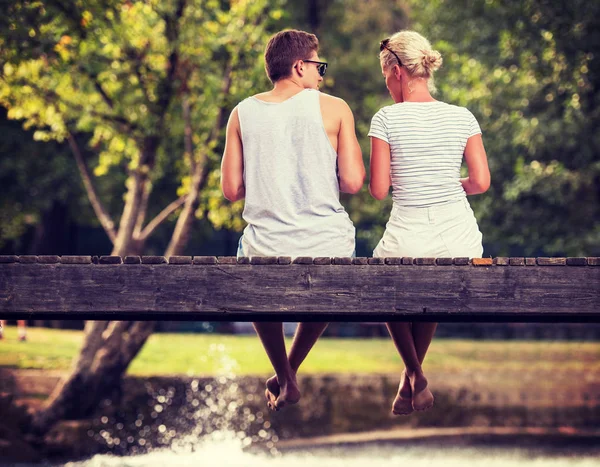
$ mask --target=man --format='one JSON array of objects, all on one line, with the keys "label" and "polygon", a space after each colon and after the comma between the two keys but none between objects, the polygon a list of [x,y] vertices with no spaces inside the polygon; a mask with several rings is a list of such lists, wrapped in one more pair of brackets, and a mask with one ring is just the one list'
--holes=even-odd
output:
[{"label": "man", "polygon": [[[245,198],[243,217],[248,224],[239,243],[238,256],[331,256],[349,257],[355,253],[355,229],[339,200],[339,191],[356,194],[364,184],[365,172],[361,151],[356,137],[353,115],[348,105],[342,100],[317,91],[328,65],[318,58],[318,39],[312,34],[296,30],[286,30],[276,34],[269,40],[265,53],[266,72],[274,87],[270,91],[258,94],[242,101],[233,111],[228,122],[223,160],[221,185],[225,197],[232,202]],[[328,323],[299,323],[288,360],[281,323],[256,322],[254,326],[276,372],[268,381],[265,393],[269,407],[276,410],[301,399],[296,377],[298,368]]]}]

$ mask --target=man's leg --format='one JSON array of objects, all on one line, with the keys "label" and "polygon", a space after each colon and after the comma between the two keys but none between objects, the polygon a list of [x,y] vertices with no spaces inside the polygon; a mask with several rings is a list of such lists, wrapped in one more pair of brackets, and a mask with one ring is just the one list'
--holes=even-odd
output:
[{"label": "man's leg", "polygon": [[286,351],[283,330],[282,322],[255,322],[253,324],[258,335],[272,364],[279,382],[280,389],[276,399],[270,401],[276,411],[288,404],[296,403],[300,398],[300,392],[296,380],[296,376],[289,363]]},{"label": "man's leg", "polygon": [[[291,368],[295,374],[318,339],[327,327],[329,323],[321,323],[311,322],[309,323],[299,323],[294,336],[288,359]],[[279,394],[280,389],[277,375],[276,374],[267,381],[267,388],[276,398]]]},{"label": "man's leg", "polygon": [[0,339],[4,338],[3,337],[5,322],[4,320],[0,320]]}]

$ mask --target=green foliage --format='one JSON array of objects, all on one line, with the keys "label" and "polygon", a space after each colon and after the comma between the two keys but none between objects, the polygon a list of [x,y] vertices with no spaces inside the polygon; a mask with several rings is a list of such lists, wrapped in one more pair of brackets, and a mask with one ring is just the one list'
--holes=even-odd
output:
[{"label": "green foliage", "polygon": [[[209,171],[216,170],[220,157],[222,129],[229,110],[237,101],[255,92],[263,74],[258,58],[263,50],[268,26],[280,13],[275,2],[242,0],[227,2],[208,0],[88,1],[74,0],[70,2],[12,2],[0,23],[0,104],[8,109],[9,118],[23,121],[26,128],[35,128],[34,138],[41,141],[63,141],[70,134],[88,134],[88,151],[94,154],[89,161],[101,192],[110,191],[104,199],[113,217],[118,217],[123,206],[119,192],[123,192],[125,180],[132,171],[147,173],[152,183],[173,189],[170,193],[160,192],[150,202],[150,214],[157,214],[166,204],[189,191],[191,167],[194,163],[206,164]],[[182,109],[184,100],[189,104],[193,146],[193,154],[186,154],[184,148],[185,121]],[[218,193],[210,189],[198,214],[202,216]],[[142,156],[151,144],[158,144],[156,155],[149,159]],[[227,224],[228,210],[212,220],[218,225]],[[175,184],[163,184],[166,175],[175,177]]]}]

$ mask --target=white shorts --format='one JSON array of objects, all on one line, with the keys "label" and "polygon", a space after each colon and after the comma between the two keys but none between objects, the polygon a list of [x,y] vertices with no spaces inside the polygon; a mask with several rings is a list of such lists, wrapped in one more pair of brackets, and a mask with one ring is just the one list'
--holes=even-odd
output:
[{"label": "white shorts", "polygon": [[405,207],[394,205],[383,236],[373,253],[373,257],[434,257],[439,258],[460,257],[479,258],[483,255],[482,238],[474,214],[466,198],[457,202],[429,207]]}]

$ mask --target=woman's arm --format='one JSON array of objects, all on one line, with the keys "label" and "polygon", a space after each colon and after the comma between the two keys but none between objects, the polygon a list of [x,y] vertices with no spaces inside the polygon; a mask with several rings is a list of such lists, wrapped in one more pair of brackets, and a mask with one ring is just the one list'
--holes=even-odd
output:
[{"label": "woman's arm", "polygon": [[381,200],[388,196],[391,183],[391,176],[390,167],[391,163],[390,148],[388,143],[375,137],[371,137],[370,179],[369,190],[372,196],[377,199]]},{"label": "woman's arm", "polygon": [[467,141],[464,153],[465,160],[468,168],[468,177],[460,180],[467,195],[481,194],[488,190],[490,186],[490,175],[485,148],[484,147],[481,134],[477,134],[470,137]]},{"label": "woman's arm", "polygon": [[221,168],[221,188],[226,199],[233,202],[245,198],[245,188],[243,176],[243,151],[239,121],[237,108],[235,108],[231,114],[230,118],[227,125],[225,146]]}]

